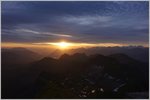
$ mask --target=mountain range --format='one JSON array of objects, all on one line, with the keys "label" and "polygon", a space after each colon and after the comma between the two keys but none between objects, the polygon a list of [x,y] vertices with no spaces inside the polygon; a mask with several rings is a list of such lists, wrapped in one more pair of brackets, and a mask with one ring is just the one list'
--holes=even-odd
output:
[{"label": "mountain range", "polygon": [[123,53],[119,53],[108,55],[96,54],[96,53],[89,55],[85,53],[63,54],[57,59],[56,58],[48,57],[41,58],[40,55],[29,50],[22,48],[15,48],[7,50],[2,50],[2,98],[8,99],[9,98],[19,99],[22,98],[33,98],[37,99],[41,98],[48,99],[56,99],[62,98],[66,99],[77,98],[75,99],[82,98],[136,98],[135,93],[142,96],[137,98],[148,98],[149,76],[149,69],[148,62],[143,62],[133,58]]},{"label": "mountain range", "polygon": [[87,55],[97,54],[101,54],[107,56],[118,53],[122,53],[128,55],[130,57],[143,62],[149,62],[149,49],[148,47],[136,46],[125,46],[123,47],[96,47],[88,48],[84,48],[70,49],[63,52],[61,50],[57,49],[52,52],[49,54],[48,55],[48,56],[58,58],[63,54],[65,53],[69,54],[80,53],[85,53]]}]

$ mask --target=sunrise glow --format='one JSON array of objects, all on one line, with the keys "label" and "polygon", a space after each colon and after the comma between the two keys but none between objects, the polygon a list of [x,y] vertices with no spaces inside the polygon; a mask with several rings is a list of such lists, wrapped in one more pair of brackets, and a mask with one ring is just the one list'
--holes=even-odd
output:
[{"label": "sunrise glow", "polygon": [[[128,44],[124,44],[112,43],[81,43],[83,42],[79,43],[72,42],[66,41],[61,41],[59,42],[49,42],[33,43],[11,43],[7,42],[5,43],[1,43],[1,47],[7,48],[18,47],[26,47],[30,48],[30,47],[34,48],[32,47],[36,48],[40,48],[44,47],[49,48],[54,48],[54,49],[56,48],[64,50],[67,49],[83,48],[84,46],[84,48],[99,47],[113,47],[117,46],[120,47],[125,46],[129,46]],[[148,45],[143,45],[144,47],[148,47]],[[140,44],[136,44],[133,46],[137,46]]]},{"label": "sunrise glow", "polygon": [[74,45],[72,43],[68,43],[68,42],[63,41],[61,42],[51,43],[47,43],[47,44],[55,46],[61,49],[66,49],[71,47],[72,46]]},{"label": "sunrise glow", "polygon": [[62,41],[60,42],[53,42],[39,43],[32,43],[35,45],[44,45],[51,46],[55,48],[64,49],[69,49],[80,48],[85,47],[83,48],[97,47],[108,47],[121,46],[119,47],[124,46],[126,46],[126,44],[122,44],[110,43],[81,43],[83,42],[79,43],[71,42]]},{"label": "sunrise glow", "polygon": [[64,49],[69,47],[70,45],[70,43],[65,42],[62,42],[54,44],[58,46],[62,49]]}]

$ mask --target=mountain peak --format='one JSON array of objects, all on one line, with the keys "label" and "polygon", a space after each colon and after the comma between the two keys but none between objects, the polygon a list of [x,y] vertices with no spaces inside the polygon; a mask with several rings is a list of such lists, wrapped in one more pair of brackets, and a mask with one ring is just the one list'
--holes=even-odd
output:
[{"label": "mountain peak", "polygon": [[59,59],[66,59],[70,57],[70,55],[65,53],[66,54],[61,55]]},{"label": "mountain peak", "polygon": [[71,56],[75,57],[86,57],[88,56],[84,53],[76,53]]},{"label": "mountain peak", "polygon": [[117,54],[113,54],[108,56],[111,57],[121,62],[122,63],[132,63],[136,61],[136,60],[132,58],[125,54],[119,53]]},{"label": "mountain peak", "polygon": [[42,62],[54,61],[56,59],[49,57],[44,57],[44,58],[39,61]]}]

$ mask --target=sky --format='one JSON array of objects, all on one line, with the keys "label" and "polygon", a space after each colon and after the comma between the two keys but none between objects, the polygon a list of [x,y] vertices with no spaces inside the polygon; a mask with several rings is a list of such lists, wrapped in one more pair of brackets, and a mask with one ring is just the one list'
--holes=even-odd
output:
[{"label": "sky", "polygon": [[2,25],[1,33],[2,39],[2,43],[29,43],[38,44],[56,42],[63,40],[75,43],[103,44],[108,43],[132,45],[148,45],[149,37],[149,8],[148,1],[88,1],[58,1],[18,1],[3,1],[1,5],[2,5],[1,17]]}]

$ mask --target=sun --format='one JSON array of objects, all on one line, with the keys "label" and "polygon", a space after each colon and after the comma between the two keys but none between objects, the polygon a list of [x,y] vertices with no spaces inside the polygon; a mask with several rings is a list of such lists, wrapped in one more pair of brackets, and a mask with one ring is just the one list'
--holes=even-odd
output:
[{"label": "sun", "polygon": [[62,42],[56,42],[46,43],[54,46],[56,46],[57,48],[64,49],[68,49],[74,46],[74,45],[75,44],[64,41],[60,41]]},{"label": "sun", "polygon": [[68,48],[70,45],[70,43],[65,42],[62,42],[58,43],[58,46],[63,49]]}]

